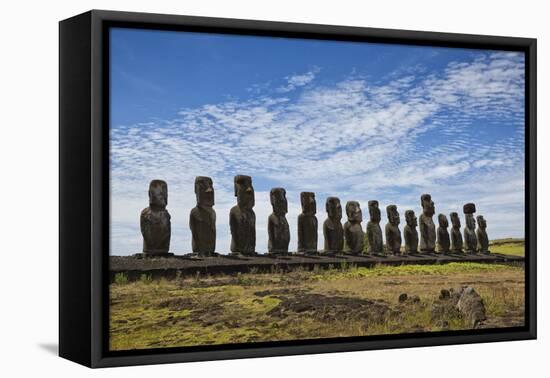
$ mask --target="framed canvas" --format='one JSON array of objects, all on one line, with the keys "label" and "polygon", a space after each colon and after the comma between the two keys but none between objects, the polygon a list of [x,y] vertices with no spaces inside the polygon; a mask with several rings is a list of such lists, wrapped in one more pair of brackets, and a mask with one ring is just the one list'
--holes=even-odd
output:
[{"label": "framed canvas", "polygon": [[536,39],[102,11],[94,10],[60,22],[60,200],[59,355],[90,367],[145,364],[531,339],[536,338]]}]

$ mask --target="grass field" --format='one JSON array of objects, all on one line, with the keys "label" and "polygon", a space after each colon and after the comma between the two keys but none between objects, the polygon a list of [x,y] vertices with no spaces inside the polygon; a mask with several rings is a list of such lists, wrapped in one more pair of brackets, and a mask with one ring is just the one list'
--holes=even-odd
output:
[{"label": "grass field", "polygon": [[491,241],[489,248],[491,252],[498,253],[513,255],[518,256],[525,256],[525,244],[524,239],[518,239],[508,238],[506,239],[498,239]]},{"label": "grass field", "polygon": [[[469,263],[453,263],[444,265],[429,265],[379,266],[372,268],[341,266],[331,270],[323,270],[241,274],[210,277],[181,277],[170,280],[152,280],[146,275],[140,281],[128,282],[123,275],[118,275],[110,288],[110,349],[115,350],[302,339],[468,329],[472,327],[458,312],[442,310],[438,297],[440,290],[470,285],[481,295],[487,310],[487,320],[480,326],[488,328],[518,326],[524,323],[524,270],[521,266]],[[518,240],[494,244],[490,249],[518,255],[522,249]],[[397,298],[405,292],[409,299],[400,303]]]}]

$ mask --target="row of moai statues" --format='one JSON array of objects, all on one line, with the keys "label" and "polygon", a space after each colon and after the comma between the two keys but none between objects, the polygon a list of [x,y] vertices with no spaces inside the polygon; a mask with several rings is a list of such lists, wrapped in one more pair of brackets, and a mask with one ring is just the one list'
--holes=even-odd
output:
[{"label": "row of moai statues", "polygon": [[[378,201],[368,201],[369,219],[366,228],[366,238],[361,224],[363,220],[360,204],[356,201],[347,201],[345,210],[348,220],[342,225],[342,207],[338,197],[327,197],[325,206],[328,218],[323,222],[324,248],[322,252],[329,254],[363,254],[365,239],[368,244],[367,254],[401,254],[402,240],[400,228],[400,216],[396,205],[388,205],[386,209],[388,221],[385,227],[385,249],[380,225],[381,215]],[[452,226],[451,233],[447,231],[449,224],[445,214],[439,214],[437,231],[433,219],[435,207],[430,194],[422,194],[421,199],[422,212],[419,223],[413,210],[405,211],[406,224],[403,231],[404,253],[430,252],[450,253],[489,253],[489,241],[486,230],[486,222],[482,215],[477,216],[478,229],[474,215],[476,209],[474,203],[468,203],[463,206],[466,222],[462,238],[460,218],[455,211],[450,214]],[[149,206],[142,211],[140,221],[144,255],[169,255],[171,228],[170,215],[166,209],[168,201],[168,191],[166,181],[152,180],[149,187]],[[256,219],[254,211],[255,197],[251,176],[237,175],[234,179],[234,192],[238,203],[230,210],[229,219],[231,238],[231,255],[256,255]],[[212,178],[200,176],[195,179],[196,208],[191,209],[189,223],[192,236],[192,252],[200,256],[210,256],[216,253],[216,213],[214,209],[214,191]],[[268,219],[268,254],[289,254],[290,231],[287,219],[288,205],[285,188],[273,188],[270,193],[270,200],[273,210]],[[302,212],[298,217],[298,254],[315,254],[320,252],[318,248],[318,226],[315,193],[303,191],[300,195]]]}]

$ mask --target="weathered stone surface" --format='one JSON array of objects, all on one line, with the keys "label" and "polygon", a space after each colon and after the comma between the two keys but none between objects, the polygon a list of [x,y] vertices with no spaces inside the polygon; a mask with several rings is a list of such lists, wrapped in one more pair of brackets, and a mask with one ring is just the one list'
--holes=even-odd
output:
[{"label": "weathered stone surface", "polygon": [[378,201],[374,200],[370,200],[368,204],[370,219],[367,225],[366,231],[367,235],[368,245],[368,253],[371,254],[375,253],[378,254],[383,252],[383,242],[382,231],[380,225],[381,215]]},{"label": "weathered stone surface", "polygon": [[286,214],[288,211],[288,205],[286,195],[286,190],[283,188],[273,188],[270,193],[270,199],[273,210],[273,212],[268,219],[268,252],[275,254],[287,254],[290,240],[290,232],[288,222],[286,218]]},{"label": "weathered stone surface", "polygon": [[311,192],[303,192],[300,194],[301,200],[302,212],[298,217],[298,253],[316,253],[318,249],[317,247],[318,243],[318,221],[316,215],[316,204],[315,193]]},{"label": "weathered stone surface", "polygon": [[328,197],[326,200],[326,209],[328,216],[323,225],[324,243],[324,251],[327,253],[342,253],[343,249],[344,241],[343,227],[341,223],[342,211],[340,200],[336,197]]},{"label": "weathered stone surface", "polygon": [[423,194],[421,197],[421,203],[423,210],[419,220],[420,238],[420,251],[425,252],[434,252],[436,244],[436,230],[435,225],[432,218],[435,212],[435,206],[430,194]]},{"label": "weathered stone surface", "polygon": [[471,203],[466,203],[463,208],[465,216],[466,221],[466,225],[464,229],[464,247],[466,253],[477,253],[477,238],[475,230],[476,222],[474,216],[474,212],[476,211],[475,204]]},{"label": "weathered stone surface", "polygon": [[451,234],[451,249],[453,253],[463,253],[463,240],[461,232],[461,224],[459,216],[457,212],[451,212],[450,215],[452,225]]},{"label": "weathered stone surface", "polygon": [[472,214],[476,212],[476,207],[474,203],[467,203],[463,206],[463,210],[464,214]]},{"label": "weathered stone surface", "polygon": [[402,243],[401,234],[399,227],[400,219],[398,211],[396,205],[389,205],[386,207],[387,213],[388,222],[385,227],[386,242],[386,246],[387,252],[395,255],[399,255]]},{"label": "weathered stone surface", "polygon": [[417,218],[413,210],[406,210],[405,213],[406,224],[403,231],[405,242],[405,253],[409,254],[410,253],[418,253],[418,244],[419,240],[417,228]]},{"label": "weathered stone surface", "polygon": [[478,215],[477,218],[478,227],[476,231],[476,234],[478,242],[478,248],[479,252],[484,253],[489,253],[489,240],[488,235],[486,231],[487,224],[486,221],[482,215]]},{"label": "weathered stone surface", "polygon": [[344,226],[344,234],[349,253],[354,254],[359,254],[363,252],[365,234],[364,233],[361,225],[362,219],[362,213],[359,202],[355,201],[348,201],[346,204],[346,212],[348,219]]},{"label": "weathered stone surface", "polygon": [[525,262],[525,258],[521,256],[504,255],[496,253],[469,255],[424,255],[420,253],[413,256],[374,256],[370,255],[362,256],[340,256],[320,255],[315,258],[298,255],[290,255],[281,261],[268,256],[259,254],[245,259],[240,259],[225,255],[220,255],[196,259],[180,256],[150,259],[142,256],[109,256],[109,267],[110,277],[113,281],[117,273],[124,273],[132,280],[139,280],[144,273],[156,278],[171,278],[176,277],[178,272],[186,276],[195,276],[199,270],[201,274],[230,274],[239,272],[246,273],[253,271],[272,272],[274,268],[288,270],[305,268],[311,270],[316,268],[327,269],[333,269],[343,264],[351,264],[360,267],[371,267],[380,265],[389,266],[398,266],[412,264],[445,264],[455,262],[473,262],[487,264],[510,264],[520,265]]},{"label": "weathered stone surface", "polygon": [[437,241],[438,251],[441,253],[448,253],[450,250],[450,238],[448,230],[447,230],[449,225],[447,217],[443,214],[438,214],[438,221],[439,225],[437,231]]},{"label": "weathered stone surface", "polygon": [[214,197],[214,191],[212,179],[209,177],[198,176],[195,180],[194,190],[196,195],[197,206],[192,209],[190,213],[189,225],[191,230],[192,238],[192,251],[200,256],[209,256],[215,254],[216,242],[216,213],[213,207],[215,202]]},{"label": "weathered stone surface", "polygon": [[255,255],[256,233],[255,227],[256,221],[255,214],[253,210],[255,204],[254,189],[252,185],[252,177],[243,175],[237,175],[234,179],[235,196],[237,197],[237,205],[230,210],[230,217],[229,221],[232,238],[230,247],[232,254]]},{"label": "weathered stone surface", "polygon": [[167,183],[162,180],[151,180],[149,187],[149,207],[145,208],[141,213],[140,220],[140,226],[143,239],[143,254],[152,256],[168,254],[170,245],[171,231],[171,218],[169,213],[166,209],[168,198],[168,194]]},{"label": "weathered stone surface", "polygon": [[479,294],[471,287],[468,286],[461,289],[460,292],[460,298],[457,303],[456,307],[469,322],[472,328],[477,328],[480,324],[482,322],[487,319],[485,306],[483,301]]}]

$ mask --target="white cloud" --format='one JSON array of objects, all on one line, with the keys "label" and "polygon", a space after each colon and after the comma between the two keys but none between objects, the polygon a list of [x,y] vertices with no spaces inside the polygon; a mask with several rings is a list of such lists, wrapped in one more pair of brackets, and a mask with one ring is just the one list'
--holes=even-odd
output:
[{"label": "white cloud", "polygon": [[276,90],[281,93],[289,92],[295,90],[296,88],[304,86],[313,81],[316,76],[320,71],[320,67],[314,67],[313,69],[305,73],[285,77],[287,83]]}]

